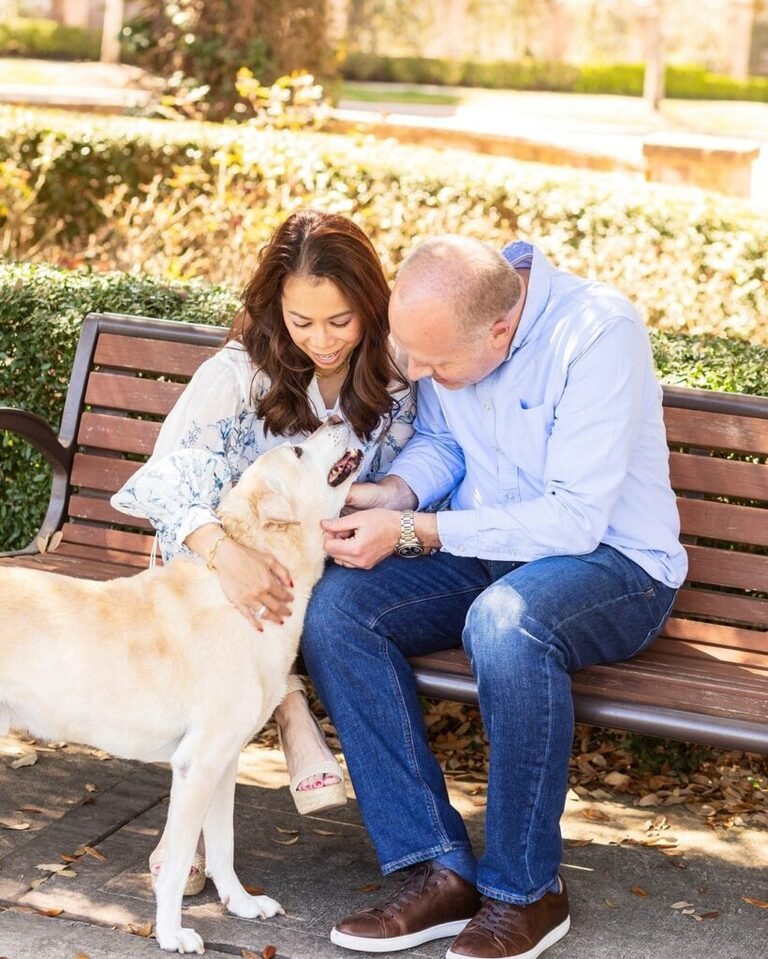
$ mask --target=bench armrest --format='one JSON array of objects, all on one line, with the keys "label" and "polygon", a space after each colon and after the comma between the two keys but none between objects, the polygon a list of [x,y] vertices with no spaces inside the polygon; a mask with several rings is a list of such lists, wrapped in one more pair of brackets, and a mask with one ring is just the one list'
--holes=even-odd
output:
[{"label": "bench armrest", "polygon": [[0,407],[0,431],[7,431],[15,433],[25,439],[39,451],[53,467],[55,471],[62,470],[68,474],[71,461],[71,451],[64,447],[46,421],[36,414],[26,411],[10,407]]}]

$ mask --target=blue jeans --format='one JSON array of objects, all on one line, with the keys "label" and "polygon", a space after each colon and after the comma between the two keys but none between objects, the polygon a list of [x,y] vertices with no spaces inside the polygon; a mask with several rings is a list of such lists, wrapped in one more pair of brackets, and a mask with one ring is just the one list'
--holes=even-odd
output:
[{"label": "blue jeans", "polygon": [[339,734],[363,819],[385,874],[456,850],[472,855],[466,828],[458,812],[451,806],[440,767],[431,753],[408,657],[463,645],[471,661],[490,749],[485,851],[477,864],[477,887],[484,895],[524,905],[557,888],[562,849],[559,823],[565,800],[574,721],[569,674],[593,664],[628,659],[652,643],[670,611],[676,591],[651,578],[639,566],[610,547],[602,545],[589,555],[552,557],[521,564],[458,557],[442,552],[410,561],[391,557],[369,571],[330,566],[312,594],[301,647],[308,670]]}]

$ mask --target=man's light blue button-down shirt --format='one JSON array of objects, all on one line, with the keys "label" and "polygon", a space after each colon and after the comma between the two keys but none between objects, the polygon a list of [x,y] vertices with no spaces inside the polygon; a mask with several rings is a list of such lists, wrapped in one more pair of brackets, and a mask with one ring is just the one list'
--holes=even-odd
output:
[{"label": "man's light blue button-down shirt", "polygon": [[648,334],[636,310],[616,289],[555,269],[537,248],[519,241],[505,248],[504,255],[516,268],[530,269],[525,307],[505,361],[479,384],[452,392],[428,378],[419,381],[416,433],[390,469],[407,482],[424,508],[450,495],[450,509],[438,512],[438,531],[444,549],[453,554],[490,559],[529,561],[549,556],[586,554],[604,542],[628,556],[655,578],[674,588],[686,578],[687,558],[679,542],[679,517],[669,479],[668,453],[661,407],[661,389],[655,377]]}]

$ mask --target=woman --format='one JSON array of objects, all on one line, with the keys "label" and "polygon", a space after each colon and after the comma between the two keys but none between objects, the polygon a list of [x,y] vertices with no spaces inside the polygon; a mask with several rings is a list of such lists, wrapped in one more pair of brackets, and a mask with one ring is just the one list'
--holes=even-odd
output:
[{"label": "woman", "polygon": [[[271,556],[240,545],[224,535],[214,512],[222,497],[257,456],[275,445],[310,434],[329,414],[339,415],[351,425],[365,454],[359,479],[372,480],[384,474],[411,434],[415,409],[411,390],[394,363],[388,340],[388,284],[373,246],[363,232],[344,216],[303,209],[287,217],[260,253],[258,265],[245,290],[242,311],[237,315],[223,348],[198,369],[161,429],[152,457],[111,500],[117,509],[152,521],[165,562],[180,553],[196,554],[218,573],[226,595],[259,630],[263,618],[279,621],[290,613],[290,572]],[[291,676],[288,694],[274,713],[291,779],[290,791],[300,814],[340,805],[346,801],[341,768],[331,754],[308,706],[300,678]],[[205,883],[202,860],[198,856],[185,893],[199,891]],[[160,846],[149,860],[154,876],[160,868]]]}]

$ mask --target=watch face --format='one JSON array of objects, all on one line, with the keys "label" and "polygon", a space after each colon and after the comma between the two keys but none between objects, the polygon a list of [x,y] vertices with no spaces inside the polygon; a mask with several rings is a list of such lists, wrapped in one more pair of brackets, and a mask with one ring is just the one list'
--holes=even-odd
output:
[{"label": "watch face", "polygon": [[399,545],[396,549],[398,555],[403,558],[414,558],[422,555],[424,551],[423,547],[419,544],[413,544],[409,545]]}]

